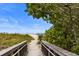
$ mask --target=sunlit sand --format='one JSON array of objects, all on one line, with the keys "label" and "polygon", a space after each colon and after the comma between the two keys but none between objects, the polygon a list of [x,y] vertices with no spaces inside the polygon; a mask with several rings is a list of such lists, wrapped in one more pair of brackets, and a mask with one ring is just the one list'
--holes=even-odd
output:
[{"label": "sunlit sand", "polygon": [[42,56],[43,54],[42,53],[40,44],[38,44],[38,36],[32,35],[32,37],[36,40],[32,40],[28,45],[28,52],[27,56]]}]

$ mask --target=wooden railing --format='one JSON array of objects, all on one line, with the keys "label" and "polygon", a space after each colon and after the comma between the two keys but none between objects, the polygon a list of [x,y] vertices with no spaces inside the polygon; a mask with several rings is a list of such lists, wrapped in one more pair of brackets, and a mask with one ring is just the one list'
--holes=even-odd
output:
[{"label": "wooden railing", "polygon": [[45,56],[78,56],[75,54],[70,52],[59,47],[51,44],[45,41],[42,41],[41,44],[42,51]]},{"label": "wooden railing", "polygon": [[24,41],[20,43],[8,48],[1,51],[0,52],[0,56],[24,56],[26,54],[27,50],[27,45],[26,41]]}]

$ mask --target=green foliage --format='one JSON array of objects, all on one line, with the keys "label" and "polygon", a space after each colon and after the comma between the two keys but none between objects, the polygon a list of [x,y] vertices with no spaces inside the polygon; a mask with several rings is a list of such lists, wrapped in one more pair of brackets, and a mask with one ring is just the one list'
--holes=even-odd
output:
[{"label": "green foliage", "polygon": [[37,19],[41,18],[47,22],[51,23],[52,24],[53,24],[51,28],[47,30],[46,31],[44,35],[43,36],[43,40],[45,40],[51,43],[63,48],[76,53],[79,54],[79,29],[78,31],[79,27],[79,4],[55,4],[50,3],[46,4],[26,4],[26,10],[25,10],[28,14],[33,16],[33,18],[39,18]]},{"label": "green foliage", "polygon": [[38,36],[38,41],[39,39],[38,44],[40,44],[41,43],[43,35],[43,33],[39,33],[37,34]]},{"label": "green foliage", "polygon": [[27,40],[27,42],[29,42],[34,38],[31,37],[27,34],[12,34],[4,33],[0,33],[0,50],[4,49],[16,44],[21,42]]}]

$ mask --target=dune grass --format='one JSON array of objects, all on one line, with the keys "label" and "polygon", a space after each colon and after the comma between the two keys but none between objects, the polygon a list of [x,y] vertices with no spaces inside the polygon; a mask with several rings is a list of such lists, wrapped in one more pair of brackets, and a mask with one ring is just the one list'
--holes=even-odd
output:
[{"label": "dune grass", "polygon": [[10,34],[4,33],[0,33],[0,50],[4,49],[16,44],[21,42],[27,40],[27,42],[29,42],[34,39],[27,34]]}]

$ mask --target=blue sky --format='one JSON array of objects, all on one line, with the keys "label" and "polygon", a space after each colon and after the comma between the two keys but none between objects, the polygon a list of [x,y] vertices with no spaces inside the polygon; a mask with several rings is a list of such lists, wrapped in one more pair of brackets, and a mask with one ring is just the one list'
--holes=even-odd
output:
[{"label": "blue sky", "polygon": [[44,31],[50,28],[51,24],[46,23],[46,22],[41,19],[33,19],[32,16],[28,16],[28,14],[24,12],[25,8],[25,4],[21,3],[23,4],[17,4],[19,3],[15,4],[2,4],[1,2],[0,7],[0,32],[4,32],[13,33],[44,33]]}]

